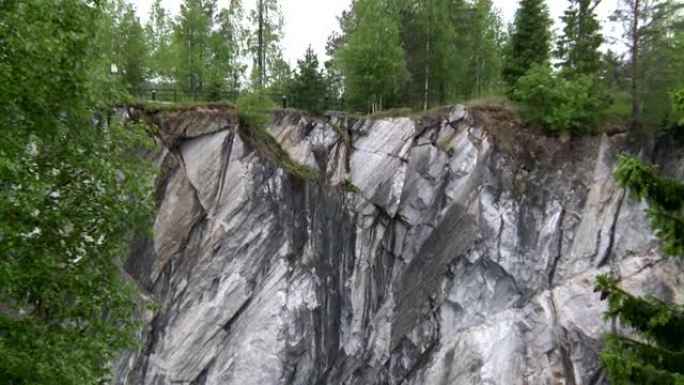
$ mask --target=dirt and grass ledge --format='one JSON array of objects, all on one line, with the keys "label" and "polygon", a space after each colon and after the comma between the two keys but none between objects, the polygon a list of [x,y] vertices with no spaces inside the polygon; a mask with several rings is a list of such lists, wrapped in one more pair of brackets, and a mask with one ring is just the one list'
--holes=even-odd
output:
[{"label": "dirt and grass ledge", "polygon": [[235,130],[246,144],[255,150],[259,155],[276,164],[293,176],[302,180],[315,181],[318,177],[317,171],[307,166],[298,164],[262,126],[252,124],[244,118],[232,104],[215,104],[172,105],[156,104],[137,104],[126,107],[128,118],[133,121],[144,121],[153,127],[156,135],[168,149],[177,148],[181,141],[226,130]]},{"label": "dirt and grass ledge", "polygon": [[[289,174],[298,179],[338,185],[346,190],[354,190],[353,184],[343,185],[342,181],[349,170],[349,158],[355,150],[355,141],[365,136],[369,121],[409,118],[415,122],[417,132],[415,141],[424,133],[448,123],[454,130],[450,137],[466,127],[477,126],[482,128],[507,158],[517,167],[522,167],[533,158],[544,158],[566,147],[571,147],[585,141],[599,143],[589,137],[571,137],[551,135],[540,127],[530,127],[521,119],[516,108],[509,102],[500,100],[492,101],[470,102],[464,106],[440,107],[424,112],[391,111],[373,116],[363,117],[351,114],[335,113],[320,117],[302,111],[292,110],[272,109],[267,112],[254,110],[242,111],[230,104],[166,105],[131,105],[127,107],[129,119],[145,121],[155,128],[155,133],[167,148],[174,150],[184,140],[227,130],[237,132],[242,140],[263,158],[279,166]],[[299,139],[288,137],[290,141],[309,140],[310,127],[319,123],[326,126],[334,132],[345,149],[342,153],[346,159],[340,170],[346,169],[340,176],[324,175],[329,171],[325,170],[328,157],[338,154],[322,154],[323,158],[317,160],[320,171],[289,152],[287,143],[278,142],[283,138],[276,139],[267,129],[269,124],[280,126],[306,126]],[[466,111],[461,114],[451,115],[456,111]],[[435,145],[440,146],[440,141],[436,139]],[[452,123],[452,119],[462,119]],[[615,133],[605,132],[610,136]]]}]

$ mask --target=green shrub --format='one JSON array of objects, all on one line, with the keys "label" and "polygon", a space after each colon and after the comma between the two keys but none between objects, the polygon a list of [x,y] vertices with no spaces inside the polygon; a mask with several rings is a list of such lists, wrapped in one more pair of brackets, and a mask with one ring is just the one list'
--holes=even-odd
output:
[{"label": "green shrub", "polygon": [[272,118],[268,111],[270,109],[278,107],[266,93],[259,91],[251,93],[248,93],[241,96],[237,99],[236,104],[241,124],[251,128],[264,128],[272,122]]},{"label": "green shrub", "polygon": [[684,89],[678,90],[680,91],[673,92],[672,96],[675,114],[676,114],[680,126],[684,126]]},{"label": "green shrub", "polygon": [[603,112],[610,106],[611,100],[603,85],[599,80],[587,75],[579,75],[572,79],[567,79],[553,73],[550,67],[538,65],[532,68],[526,75],[519,79],[513,94],[514,100],[523,104],[523,115],[528,122],[541,125],[555,133],[568,132],[579,135],[596,133],[597,127],[603,116]]},{"label": "green shrub", "polygon": [[350,179],[346,178],[344,179],[343,179],[340,185],[343,191],[353,193],[358,193],[360,192],[359,188],[355,185],[353,183]]},{"label": "green shrub", "polygon": [[94,385],[111,383],[111,365],[122,350],[139,348],[138,334],[142,326],[136,319],[140,303],[136,287],[122,273],[121,265],[136,234],[148,231],[154,204],[152,190],[153,168],[135,155],[148,149],[152,142],[141,126],[109,125],[108,129],[93,127],[94,112],[99,111],[98,121],[103,122],[112,103],[118,99],[118,81],[105,77],[103,69],[111,63],[103,48],[105,29],[110,20],[105,13],[105,1],[61,0],[0,1],[0,384],[25,385],[49,384],[70,385]]},{"label": "green shrub", "polygon": [[260,92],[256,92],[243,95],[237,100],[236,105],[240,122],[240,131],[244,140],[261,155],[277,164],[286,171],[299,179],[313,181],[318,177],[318,171],[307,166],[299,164],[294,160],[290,156],[268,132],[266,128],[273,120],[268,110],[277,107],[267,94]]}]

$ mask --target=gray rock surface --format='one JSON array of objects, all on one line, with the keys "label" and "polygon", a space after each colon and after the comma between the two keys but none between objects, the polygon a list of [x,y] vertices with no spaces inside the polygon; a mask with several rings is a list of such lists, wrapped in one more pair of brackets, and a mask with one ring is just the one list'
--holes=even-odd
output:
[{"label": "gray rock surface", "polygon": [[[154,225],[154,240],[135,248],[127,269],[159,303],[141,351],[123,354],[116,367],[115,383],[135,385],[403,384],[592,385],[607,383],[596,358],[608,325],[601,316],[606,307],[592,291],[595,275],[612,271],[632,290],[683,301],[682,267],[658,254],[658,241],[651,233],[643,213],[645,207],[629,200],[610,175],[618,153],[632,149],[623,135],[563,140],[536,135],[505,119],[476,119],[465,107],[455,107],[437,117],[370,120],[334,117],[324,121],[282,113],[268,131],[297,162],[316,168],[322,177],[318,183],[299,180],[263,158],[242,140],[235,117],[227,112],[188,111],[156,116],[167,151],[158,185],[159,212]],[[649,151],[665,170],[682,178],[682,148],[671,147]],[[341,182],[354,184],[359,192],[343,192]]]}]

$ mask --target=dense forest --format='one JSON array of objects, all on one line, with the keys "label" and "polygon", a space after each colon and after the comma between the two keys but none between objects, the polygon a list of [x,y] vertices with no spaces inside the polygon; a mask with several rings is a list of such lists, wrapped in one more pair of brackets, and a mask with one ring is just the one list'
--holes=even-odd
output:
[{"label": "dense forest", "polygon": [[[227,8],[219,8],[216,0],[183,0],[179,14],[174,16],[156,0],[144,26],[132,5],[122,0],[0,0],[0,378],[3,384],[101,384],[110,377],[109,365],[121,349],[134,348],[139,327],[135,315],[143,306],[131,284],[119,273],[130,242],[144,235],[154,208],[151,184],[155,172],[137,156],[152,144],[141,126],[104,125],[110,106],[128,102],[235,102],[255,94],[315,113],[337,110],[365,113],[397,108],[420,110],[477,99],[509,99],[530,123],[554,133],[597,134],[606,118],[623,121],[636,132],[651,137],[658,131],[676,131],[684,113],[684,31],[681,2],[670,0],[619,0],[611,20],[624,30],[620,42],[605,41],[595,10],[601,0],[571,0],[556,35],[544,0],[522,0],[512,25],[506,25],[490,0],[355,0],[339,18],[339,31],[329,36],[325,63],[310,48],[293,69],[283,58],[283,17],[277,0],[258,0],[256,9],[246,10],[239,0],[231,0]],[[616,384],[684,384],[684,313],[681,306],[649,298],[637,298],[621,290],[610,277],[599,277],[596,288],[610,303],[610,314],[640,332],[641,340],[612,335],[601,360]],[[684,255],[684,187],[633,158],[624,157],[616,174],[618,181],[650,204],[654,231],[664,240],[666,255]],[[602,50],[607,46],[626,47],[624,51]]]},{"label": "dense forest", "polygon": [[[116,0],[107,5],[108,29],[104,41],[124,86],[137,98],[165,101],[233,101],[241,94],[257,90],[267,93],[277,103],[316,112],[333,109],[368,113],[390,108],[425,109],[463,101],[504,96],[528,107],[527,119],[556,131],[593,132],[603,118],[631,118],[635,124],[662,127],[677,122],[671,106],[671,93],[684,86],[684,33],[682,29],[681,4],[675,1],[619,1],[609,21],[597,19],[595,11],[601,0],[571,0],[556,32],[545,1],[522,1],[512,24],[506,25],[491,0],[356,0],[338,18],[340,28],[329,36],[325,63],[310,48],[293,69],[283,58],[283,17],[277,0],[258,0],[255,9],[245,10],[240,0],[231,0],[227,8],[219,8],[216,0],[183,0],[179,14],[174,17],[155,0],[146,23],[142,25],[132,5],[122,0]],[[602,25],[611,22],[623,31],[621,39],[608,39],[601,35]]]}]

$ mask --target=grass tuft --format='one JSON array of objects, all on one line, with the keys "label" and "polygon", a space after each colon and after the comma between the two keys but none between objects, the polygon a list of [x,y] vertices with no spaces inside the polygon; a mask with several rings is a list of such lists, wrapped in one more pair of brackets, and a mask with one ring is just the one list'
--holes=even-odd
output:
[{"label": "grass tuft", "polygon": [[340,184],[340,188],[341,187],[343,191],[353,193],[359,193],[360,189],[356,186],[354,185],[350,179],[346,178],[345,177]]},{"label": "grass tuft", "polygon": [[258,93],[252,93],[239,98],[237,102],[239,122],[239,131],[243,140],[265,158],[271,160],[290,174],[302,180],[315,181],[318,177],[318,172],[310,167],[300,164],[293,160],[285,150],[280,145],[275,138],[267,132],[266,127],[273,122],[273,116],[269,111],[275,107],[270,99],[267,95]]}]

